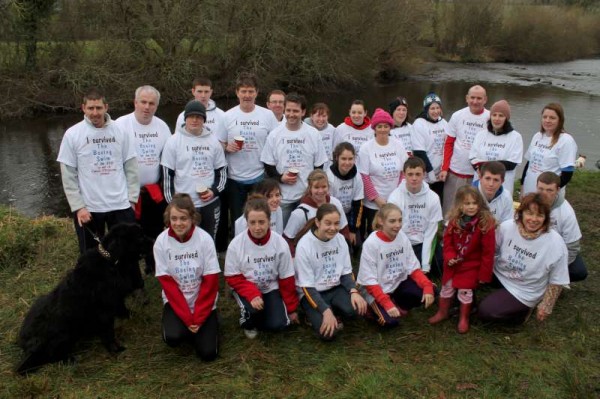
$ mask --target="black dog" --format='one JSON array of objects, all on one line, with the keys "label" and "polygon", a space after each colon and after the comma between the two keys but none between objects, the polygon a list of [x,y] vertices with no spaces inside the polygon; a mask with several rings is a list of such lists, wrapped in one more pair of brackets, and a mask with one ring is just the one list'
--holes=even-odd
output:
[{"label": "black dog", "polygon": [[53,291],[37,299],[24,319],[18,338],[18,344],[24,351],[24,355],[16,370],[20,375],[32,371],[48,363],[69,360],[74,346],[81,337],[99,336],[108,352],[118,352],[125,349],[116,341],[114,327],[115,317],[128,317],[129,313],[125,305],[125,298],[136,289],[144,287],[138,261],[152,250],[152,241],[145,237],[141,228],[135,224],[120,224],[113,227],[103,239],[97,248],[87,250],[78,260],[76,267],[67,274]]}]

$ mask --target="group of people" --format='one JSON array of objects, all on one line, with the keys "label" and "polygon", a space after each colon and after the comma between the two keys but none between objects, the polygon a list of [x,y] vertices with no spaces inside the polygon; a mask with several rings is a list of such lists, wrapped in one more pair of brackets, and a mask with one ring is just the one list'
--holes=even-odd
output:
[{"label": "group of people", "polygon": [[[213,84],[206,78],[193,80],[192,99],[178,118],[174,133],[155,115],[161,95],[153,86],[141,86],[135,91],[134,112],[112,121],[104,95],[93,89],[83,97],[84,120],[66,131],[58,154],[65,193],[71,209],[81,252],[96,245],[95,239],[117,222],[138,222],[155,241],[153,256],[146,257],[146,273],[155,273],[163,289],[162,339],[172,347],[189,340],[204,361],[217,357],[219,328],[217,307],[220,267],[218,253],[224,253],[224,277],[240,310],[240,325],[248,338],[255,338],[259,330],[280,331],[300,321],[298,313],[322,340],[330,340],[339,333],[345,320],[363,316],[383,326],[393,326],[413,308],[432,305],[438,292],[431,279],[441,278],[438,312],[428,320],[432,325],[447,319],[456,295],[459,305],[459,333],[467,333],[476,289],[481,283],[495,283],[499,288],[479,302],[478,314],[483,320],[521,322],[537,307],[537,318],[542,321],[550,314],[563,286],[585,278],[588,272],[579,253],[581,234],[573,210],[564,197],[565,188],[573,174],[577,148],[573,139],[564,129],[564,111],[558,103],[543,108],[541,127],[526,152],[520,206],[513,212],[514,171],[523,159],[522,136],[510,125],[510,104],[502,99],[486,110],[487,97],[484,87],[474,85],[466,95],[467,106],[444,121],[440,96],[429,92],[417,117],[411,125],[407,100],[400,96],[389,103],[389,112],[378,107],[370,118],[363,100],[352,101],[348,116],[337,128],[329,123],[329,109],[325,103],[314,104],[308,113],[306,99],[301,95],[274,90],[267,96],[267,109],[257,104],[258,82],[254,75],[242,72],[235,85],[239,104],[224,113],[211,98]],[[350,258],[360,259],[355,280]]]}]

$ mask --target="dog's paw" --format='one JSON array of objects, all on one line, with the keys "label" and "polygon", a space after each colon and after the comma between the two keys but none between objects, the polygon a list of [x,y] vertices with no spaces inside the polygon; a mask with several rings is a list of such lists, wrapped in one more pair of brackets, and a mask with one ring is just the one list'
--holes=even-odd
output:
[{"label": "dog's paw", "polygon": [[117,353],[122,352],[127,349],[117,341],[115,339],[115,341],[105,344],[107,351],[111,353]]}]

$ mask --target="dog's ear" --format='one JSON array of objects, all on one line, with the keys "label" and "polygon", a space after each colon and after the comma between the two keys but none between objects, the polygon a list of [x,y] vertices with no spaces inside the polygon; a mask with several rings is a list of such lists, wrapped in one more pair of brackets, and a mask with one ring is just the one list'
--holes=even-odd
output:
[{"label": "dog's ear", "polygon": [[108,233],[104,238],[102,242],[103,247],[110,253],[112,259],[118,259],[122,256],[123,248],[126,243],[127,238],[126,235],[127,225],[121,223],[112,227]]}]

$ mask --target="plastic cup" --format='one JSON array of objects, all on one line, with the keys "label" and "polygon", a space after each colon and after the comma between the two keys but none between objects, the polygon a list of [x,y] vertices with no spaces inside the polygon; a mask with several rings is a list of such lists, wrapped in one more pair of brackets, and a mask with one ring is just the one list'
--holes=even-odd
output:
[{"label": "plastic cup", "polygon": [[241,150],[243,147],[245,141],[244,137],[240,136],[236,136],[235,138],[234,136],[234,140],[239,150]]},{"label": "plastic cup", "polygon": [[290,177],[295,177],[299,174],[299,170],[295,168],[291,168],[287,170],[289,171],[287,172]]},{"label": "plastic cup", "polygon": [[209,188],[203,185],[197,185],[196,189],[197,193],[201,196],[205,195],[208,192]]}]

